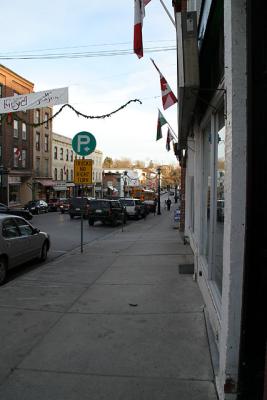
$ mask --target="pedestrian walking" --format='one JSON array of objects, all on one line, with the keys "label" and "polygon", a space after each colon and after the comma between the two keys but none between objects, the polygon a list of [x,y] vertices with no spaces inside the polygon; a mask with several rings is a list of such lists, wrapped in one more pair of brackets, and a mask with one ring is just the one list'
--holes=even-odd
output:
[{"label": "pedestrian walking", "polygon": [[172,203],[170,198],[168,198],[166,202],[167,206],[167,210],[170,211],[171,203]]}]

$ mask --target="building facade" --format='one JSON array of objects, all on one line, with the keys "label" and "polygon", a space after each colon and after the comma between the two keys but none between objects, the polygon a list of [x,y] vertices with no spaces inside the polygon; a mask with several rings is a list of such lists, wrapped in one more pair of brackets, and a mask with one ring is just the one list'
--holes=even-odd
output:
[{"label": "building facade", "polygon": [[[32,180],[33,160],[33,128],[29,124],[33,123],[33,109],[28,111],[1,115],[0,126],[0,168],[1,172],[0,193],[0,201],[11,206],[16,206],[23,205],[32,198],[32,193],[31,184]],[[10,97],[23,94],[27,94],[33,92],[34,84],[0,64],[0,97]]]},{"label": "building facade", "polygon": [[33,142],[33,178],[32,183],[33,195],[33,199],[43,199],[48,201],[51,196],[53,187],[52,172],[52,120],[49,121],[52,115],[52,107],[34,109],[34,122],[41,125],[35,128],[33,134],[34,135]]},{"label": "building facade", "polygon": [[267,217],[263,194],[266,188],[266,158],[263,153],[266,146],[266,55],[266,11],[261,2],[248,2],[243,0],[183,1],[173,1],[176,21],[178,61],[178,92],[180,100],[178,106],[179,139],[176,153],[183,169],[185,204],[185,217],[184,236],[190,243],[195,259],[195,275],[203,296],[217,391],[220,400],[248,399],[259,400],[266,399],[267,393],[264,389],[264,380],[266,386],[266,331],[265,327],[266,305],[266,253],[266,233],[257,235],[256,223],[260,221],[264,228]]},{"label": "building facade", "polygon": [[[52,144],[52,166],[53,188],[53,193],[54,197],[69,197],[73,195],[79,195],[81,192],[81,188],[75,187],[74,180],[74,160],[83,158],[75,154],[72,148],[72,139],[60,134],[53,133]],[[93,159],[93,165],[92,178],[93,182],[92,185],[87,185],[84,189],[84,194],[93,197],[101,197],[102,191],[102,163],[103,155],[100,150],[96,150],[84,158],[89,159]]]}]

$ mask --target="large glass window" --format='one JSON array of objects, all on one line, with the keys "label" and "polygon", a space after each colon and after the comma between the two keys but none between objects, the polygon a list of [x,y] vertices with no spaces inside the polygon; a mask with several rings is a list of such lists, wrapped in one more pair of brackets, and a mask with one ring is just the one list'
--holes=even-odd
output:
[{"label": "large glass window", "polygon": [[203,230],[202,239],[203,237],[202,251],[208,266],[208,279],[214,282],[220,294],[222,293],[223,261],[223,247],[224,225],[224,188],[225,166],[225,137],[224,114],[223,107],[217,113],[212,115],[210,120],[203,132],[203,223]]},{"label": "large glass window", "polygon": [[21,157],[22,161],[22,168],[26,168],[27,151],[24,149],[23,148]]},{"label": "large glass window", "polygon": [[22,122],[22,138],[23,140],[27,140],[27,128],[26,123]]},{"label": "large glass window", "polygon": [[18,132],[19,127],[18,124],[18,120],[14,119],[13,124],[13,136],[14,138],[18,138],[19,133]]}]

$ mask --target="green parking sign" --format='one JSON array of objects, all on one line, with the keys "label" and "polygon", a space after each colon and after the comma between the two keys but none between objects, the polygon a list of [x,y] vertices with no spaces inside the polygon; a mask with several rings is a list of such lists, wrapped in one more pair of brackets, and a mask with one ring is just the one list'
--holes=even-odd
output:
[{"label": "green parking sign", "polygon": [[81,132],[77,133],[74,137],[72,141],[72,147],[75,153],[82,156],[86,156],[90,154],[95,150],[96,146],[96,139],[91,133],[84,131]]}]

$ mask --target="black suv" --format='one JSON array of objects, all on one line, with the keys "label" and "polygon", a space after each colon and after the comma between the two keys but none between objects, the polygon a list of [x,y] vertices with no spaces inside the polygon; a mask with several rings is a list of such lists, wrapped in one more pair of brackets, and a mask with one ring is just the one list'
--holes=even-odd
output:
[{"label": "black suv", "polygon": [[77,216],[81,217],[82,211],[83,213],[84,218],[87,218],[87,211],[89,206],[90,200],[91,202],[90,198],[86,197],[72,197],[69,202],[69,214],[71,219],[72,219],[76,216]]},{"label": "black suv", "polygon": [[125,209],[118,200],[96,199],[98,200],[91,200],[89,206],[87,210],[88,220],[89,226],[93,226],[95,221],[100,221],[104,224],[110,224],[115,227],[118,223],[122,224],[122,223],[126,224],[126,213]]},{"label": "black suv", "polygon": [[28,210],[27,210],[20,208],[10,208],[4,204],[2,203],[0,203],[0,213],[3,214],[1,213],[16,215],[20,216],[28,220],[31,220],[33,217],[32,213]]}]

